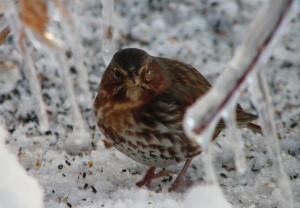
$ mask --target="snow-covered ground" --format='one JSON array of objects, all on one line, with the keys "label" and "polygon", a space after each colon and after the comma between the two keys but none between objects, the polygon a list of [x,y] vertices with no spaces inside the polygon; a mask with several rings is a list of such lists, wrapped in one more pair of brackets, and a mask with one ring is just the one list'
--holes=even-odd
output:
[{"label": "snow-covered ground", "polygon": [[[25,66],[20,54],[13,45],[13,39],[10,35],[0,49],[0,121],[9,132],[5,138],[6,147],[12,151],[29,175],[37,179],[44,192],[44,207],[49,208],[78,207],[82,208],[107,207],[189,207],[191,203],[196,207],[209,207],[210,198],[224,203],[217,192],[217,188],[205,188],[205,178],[201,155],[195,158],[185,177],[204,187],[194,190],[193,196],[201,195],[197,202],[186,188],[179,193],[166,192],[184,164],[173,166],[167,169],[174,172],[173,176],[155,180],[152,187],[153,191],[136,187],[135,183],[143,177],[148,167],[135,162],[113,148],[106,148],[104,137],[98,129],[92,109],[87,109],[81,102],[81,111],[86,123],[86,129],[90,134],[89,140],[90,146],[78,155],[69,155],[66,141],[72,134],[73,125],[70,108],[61,79],[52,62],[39,51],[32,51],[32,55],[42,86],[43,98],[46,104],[50,123],[49,132],[40,132],[37,125],[36,106],[29,89],[29,81],[22,76]],[[115,5],[114,24],[115,28],[114,39],[117,49],[132,47],[140,48],[152,55],[178,59],[195,67],[213,84],[233,54],[234,50],[241,40],[248,24],[253,20],[266,1],[262,0],[225,1],[198,1],[194,0],[172,1],[148,0],[150,1],[116,0]],[[300,127],[300,14],[291,21],[265,69],[271,93],[277,128],[282,137],[280,144],[284,166],[289,177],[293,196],[294,207],[300,207]],[[244,175],[239,175],[235,170],[232,148],[232,140],[225,131],[221,133],[212,148],[215,168],[221,188],[228,202],[234,207],[281,207],[279,190],[273,176],[272,162],[268,156],[264,137],[245,130],[238,130],[245,143],[245,151],[248,170]],[[75,1],[73,6],[76,7],[84,58],[84,65],[89,75],[90,88],[94,100],[105,66],[101,55],[102,39],[102,25],[101,2],[95,0]],[[40,202],[39,190],[32,178],[26,177],[13,159],[5,174],[0,174],[0,207],[12,200],[27,199],[30,194],[29,190],[36,190],[36,200],[32,199],[31,203],[38,207]],[[238,101],[244,109],[256,114],[246,90]],[[68,63],[76,86],[78,73],[74,67],[74,57],[68,52]],[[0,128],[0,150],[4,145],[4,130]],[[33,185],[24,190],[21,181],[30,181]],[[5,197],[6,189],[17,194]],[[7,165],[2,157],[0,163],[2,167]],[[16,176],[15,184],[9,181]],[[76,87],[76,93],[80,96],[80,90]],[[161,193],[155,193],[157,189],[161,189]],[[5,157],[12,156],[6,152]],[[23,193],[23,198],[18,196]]]}]

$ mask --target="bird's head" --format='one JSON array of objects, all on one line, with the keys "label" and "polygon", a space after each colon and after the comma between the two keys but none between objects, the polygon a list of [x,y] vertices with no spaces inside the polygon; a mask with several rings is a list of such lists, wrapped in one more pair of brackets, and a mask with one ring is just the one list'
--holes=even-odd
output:
[{"label": "bird's head", "polygon": [[139,49],[132,48],[128,48],[119,51],[115,53],[110,63],[105,72],[101,81],[100,88],[100,92],[114,100],[113,102],[143,102],[152,97],[156,95],[165,89],[166,83],[164,75],[159,65],[155,60],[155,57],[151,56],[144,51]]}]

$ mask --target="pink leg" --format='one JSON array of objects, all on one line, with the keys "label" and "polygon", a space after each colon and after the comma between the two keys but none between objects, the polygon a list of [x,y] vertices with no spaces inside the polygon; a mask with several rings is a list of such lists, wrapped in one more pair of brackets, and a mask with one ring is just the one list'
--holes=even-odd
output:
[{"label": "pink leg", "polygon": [[136,183],[136,186],[141,187],[145,185],[148,189],[150,189],[150,185],[152,181],[153,180],[157,178],[159,178],[165,176],[170,176],[172,173],[168,171],[166,171],[164,170],[156,174],[154,174],[156,167],[151,167],[147,172],[143,179],[140,182]]},{"label": "pink leg", "polygon": [[183,180],[186,172],[192,160],[192,158],[188,160],[187,160],[183,168],[173,184],[172,185],[170,189],[169,187],[169,192],[176,191],[182,186],[190,186],[192,185],[192,181],[185,181]]}]

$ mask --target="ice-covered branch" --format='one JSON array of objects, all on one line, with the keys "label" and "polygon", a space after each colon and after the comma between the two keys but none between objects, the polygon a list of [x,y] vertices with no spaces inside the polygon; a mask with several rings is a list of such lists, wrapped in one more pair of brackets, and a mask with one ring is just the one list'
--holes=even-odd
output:
[{"label": "ice-covered branch", "polygon": [[[66,94],[71,105],[71,114],[73,118],[74,126],[74,131],[67,144],[69,151],[76,152],[86,145],[86,132],[84,128],[84,124],[76,99],[73,82],[67,62],[65,54],[65,46],[64,41],[58,38],[52,33],[46,29],[46,25],[50,19],[49,18],[47,13],[48,7],[45,2],[38,0],[32,1],[22,1],[21,8],[21,19],[19,15],[19,12],[14,4],[8,2],[6,6],[10,9],[5,14],[11,28],[12,28],[17,40],[19,39],[21,50],[26,60],[28,72],[25,74],[29,76],[32,94],[35,96],[38,103],[38,107],[37,111],[41,127],[48,126],[48,121],[44,104],[42,98],[42,93],[39,81],[36,76],[36,72],[30,54],[28,46],[24,42],[28,38],[37,49],[41,51],[50,58],[59,70],[58,71],[62,76],[64,86],[66,90]],[[68,36],[74,34],[69,34],[71,29],[76,29],[73,27],[66,28]],[[78,40],[71,41],[74,48],[77,43],[79,45]],[[89,107],[91,102],[89,97]],[[81,55],[79,51],[77,56]],[[79,60],[83,60],[80,57]]]},{"label": "ice-covered branch", "polygon": [[246,161],[243,146],[245,145],[244,144],[241,138],[237,135],[237,131],[235,130],[237,126],[236,121],[236,113],[235,102],[234,105],[229,107],[232,108],[224,112],[222,116],[223,116],[225,123],[230,133],[229,134],[233,139],[233,141],[232,148],[235,153],[235,164],[239,173],[244,173],[246,170]]},{"label": "ice-covered branch", "polygon": [[67,144],[68,150],[72,152],[72,153],[76,153],[83,147],[87,144],[87,134],[84,128],[84,124],[76,99],[73,82],[67,63],[66,56],[65,58],[64,53],[60,52],[54,54],[52,50],[51,58],[52,58],[56,61],[58,65],[56,66],[60,67],[60,72],[62,75],[64,85],[68,99],[71,105],[71,112],[74,124],[74,130],[72,135],[68,139]]},{"label": "ice-covered branch", "polygon": [[[62,18],[60,18],[60,23],[62,26],[65,37],[71,47],[72,51],[74,55],[75,65],[75,67],[78,72],[78,74],[79,84],[82,90],[82,92],[80,96],[79,94],[79,99],[80,103],[85,105],[86,107],[91,108],[92,106],[92,95],[91,95],[88,83],[88,73],[86,68],[84,67],[83,62],[83,55],[82,48],[80,42],[78,30],[78,27],[74,18],[73,14],[68,11],[58,0],[54,0],[54,3],[57,9],[60,11]],[[72,3],[72,4],[77,2],[69,2],[69,4]]]},{"label": "ice-covered branch", "polygon": [[[231,131],[235,126],[235,113],[232,113],[235,109],[240,90],[246,87],[247,81],[250,85],[249,89],[252,94],[252,98],[258,110],[259,116],[261,120],[263,132],[267,140],[267,144],[270,156],[272,158],[280,190],[283,197],[282,201],[283,207],[292,207],[292,198],[288,180],[281,161],[278,140],[273,117],[270,98],[265,78],[262,69],[268,60],[270,55],[279,39],[281,33],[287,24],[288,24],[300,5],[298,0],[280,0],[276,1],[270,1],[261,12],[257,19],[252,22],[249,27],[246,35],[240,47],[236,51],[234,56],[225,69],[223,74],[217,81],[214,88],[213,88],[188,109],[184,119],[184,129],[189,138],[194,139],[201,145],[205,152],[210,141],[215,127],[220,118],[224,117],[226,124]],[[245,163],[237,158],[244,157],[242,153],[242,146],[240,141],[235,139],[238,150],[235,157],[237,166],[243,171]],[[213,173],[212,166],[205,164],[206,174]]]},{"label": "ice-covered branch", "polygon": [[266,63],[279,37],[285,26],[289,23],[291,18],[297,9],[299,2],[298,0],[279,0],[277,1],[270,1],[261,12],[257,19],[252,22],[249,27],[246,35],[240,47],[236,51],[234,56],[225,69],[221,77],[217,81],[214,87],[207,93],[203,96],[193,105],[188,109],[184,118],[184,129],[189,138],[196,139],[203,148],[205,148],[211,139],[201,137],[201,133],[211,125],[216,125],[218,120],[221,118],[223,110],[230,105],[231,100],[236,98],[236,94],[241,87],[245,87],[245,82],[253,71],[260,65]]},{"label": "ice-covered branch", "polygon": [[268,152],[272,159],[273,163],[273,169],[274,167],[273,175],[277,179],[280,190],[283,197],[281,201],[285,205],[282,207],[293,207],[292,202],[290,186],[289,180],[284,170],[283,164],[281,158],[279,144],[275,126],[274,119],[272,104],[268,89],[267,82],[265,75],[263,71],[259,71],[253,78],[249,79],[249,90],[251,94],[251,99],[252,99],[257,110],[259,114],[262,125],[263,131],[267,141]]},{"label": "ice-covered branch", "polygon": [[10,32],[10,28],[8,26],[6,27],[1,31],[0,32],[0,44],[1,46],[7,36]]},{"label": "ice-covered branch", "polygon": [[103,32],[102,49],[102,53],[105,65],[107,66],[110,62],[115,52],[115,48],[113,38],[114,27],[113,23],[114,5],[114,0],[102,0],[102,6],[103,26]]},{"label": "ice-covered branch", "polygon": [[[27,48],[24,49],[26,50],[21,50],[23,53],[26,62],[25,73],[29,82],[31,93],[35,99],[36,101],[36,110],[39,123],[40,131],[44,131],[48,130],[49,123],[45,104],[42,97],[42,91],[40,83],[38,79],[36,70],[34,66],[33,61]],[[19,16],[19,12],[18,11],[13,3],[8,1],[6,5],[9,10],[5,14],[6,19],[16,36],[17,38],[22,33],[21,22],[18,16]],[[22,45],[20,47],[23,48]],[[22,44],[22,40],[21,43]]]}]

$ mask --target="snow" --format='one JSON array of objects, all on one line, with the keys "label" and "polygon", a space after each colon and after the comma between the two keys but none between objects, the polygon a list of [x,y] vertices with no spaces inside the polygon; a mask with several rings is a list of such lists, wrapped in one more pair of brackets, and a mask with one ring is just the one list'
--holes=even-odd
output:
[{"label": "snow", "polygon": [[[168,189],[184,164],[168,167],[175,174],[171,177],[154,180],[151,191],[136,187],[135,183],[142,179],[148,168],[131,160],[113,148],[105,149],[104,138],[96,124],[92,109],[80,108],[85,127],[90,135],[86,140],[91,145],[84,151],[73,155],[68,152],[68,140],[72,135],[74,125],[69,102],[55,63],[39,50],[31,52],[36,69],[40,76],[43,96],[49,119],[49,131],[41,132],[38,127],[35,103],[29,87],[29,82],[23,76],[24,63],[19,52],[13,45],[15,38],[10,36],[0,48],[0,60],[12,62],[16,67],[10,71],[0,68],[0,81],[5,75],[5,84],[0,87],[0,122],[10,132],[5,139],[6,146],[15,156],[11,163],[6,163],[11,154],[3,150],[3,141],[0,145],[0,154],[5,154],[5,161],[0,162],[2,168],[7,164],[16,169],[18,186],[14,187],[8,184],[9,173],[0,178],[1,187],[6,184],[5,191],[12,190],[10,197],[0,194],[0,204],[4,197],[9,204],[24,200],[29,200],[30,207],[42,207],[42,201],[45,208],[59,208],[71,206],[79,208],[110,207],[188,207],[189,203],[195,204],[195,196],[203,206],[209,203],[209,197],[204,197],[201,193],[215,196],[213,203],[230,204],[231,207],[282,207],[280,190],[276,181],[272,174],[274,170],[268,153],[264,137],[246,130],[238,130],[238,136],[243,140],[246,159],[246,172],[242,175],[236,172],[232,147],[233,140],[227,131],[223,131],[211,146],[213,165],[221,190],[210,186],[206,182],[205,170],[201,155],[194,159],[186,174],[186,179],[193,181],[201,187],[184,188],[178,193],[167,193]],[[246,27],[259,11],[266,0],[220,1],[218,8],[211,8],[214,1],[152,1],[116,0],[114,18],[114,40],[116,49],[135,47],[145,50],[152,55],[178,59],[196,67],[213,85],[232,56],[234,50],[244,35]],[[294,207],[300,207],[300,154],[299,150],[300,146],[300,84],[299,64],[300,44],[300,15],[293,19],[272,55],[265,69],[275,115],[275,123],[282,138],[279,142],[283,164],[290,180]],[[72,5],[76,10],[84,65],[88,75],[92,98],[96,96],[99,84],[105,68],[101,50],[103,37],[101,2],[95,0],[77,1]],[[257,115],[247,93],[243,92],[239,102],[244,109]],[[214,22],[223,21],[221,29],[229,32],[221,34],[217,32]],[[68,69],[74,66],[74,56],[70,55],[67,61]],[[60,32],[50,23],[48,29],[55,34]],[[72,79],[78,80],[78,72],[71,70]],[[30,189],[22,189],[22,182],[28,182]],[[75,86],[76,96],[80,95],[80,90]],[[29,195],[31,189],[34,195],[33,199]],[[43,192],[37,186],[37,180]],[[160,193],[154,192],[161,189]]]},{"label": "snow", "polygon": [[207,186],[201,186],[195,187],[190,190],[189,191],[187,198],[185,200],[184,207],[187,208],[231,208],[231,205],[229,204],[224,196],[222,191],[219,186],[209,186],[205,185]]},{"label": "snow", "polygon": [[17,156],[7,149],[7,147],[5,144],[5,138],[8,134],[1,124],[0,127],[0,161],[1,167],[0,176],[1,180],[0,187],[0,207],[11,208],[21,207],[28,208],[43,208],[43,190],[38,183],[38,180],[28,174],[23,167],[19,162]]}]

